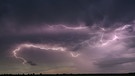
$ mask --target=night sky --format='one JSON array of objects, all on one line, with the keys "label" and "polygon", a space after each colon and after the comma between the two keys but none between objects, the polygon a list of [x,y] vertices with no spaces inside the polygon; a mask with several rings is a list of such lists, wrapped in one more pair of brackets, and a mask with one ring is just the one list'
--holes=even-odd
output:
[{"label": "night sky", "polygon": [[53,74],[60,73],[58,74],[65,73],[76,73],[74,74],[83,73],[122,73],[135,72],[135,0],[0,0],[0,74],[6,73],[10,73],[14,74],[19,73],[36,73]]}]

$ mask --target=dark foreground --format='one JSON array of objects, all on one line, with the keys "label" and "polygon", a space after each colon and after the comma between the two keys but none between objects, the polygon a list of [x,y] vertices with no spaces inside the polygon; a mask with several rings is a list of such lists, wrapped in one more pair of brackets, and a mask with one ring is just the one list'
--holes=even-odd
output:
[{"label": "dark foreground", "polygon": [[0,74],[0,76],[28,76],[32,75],[33,76],[121,76],[125,75],[128,76],[126,75],[131,76],[135,76],[135,73],[130,73],[116,74],[36,74],[32,73],[34,74]]}]

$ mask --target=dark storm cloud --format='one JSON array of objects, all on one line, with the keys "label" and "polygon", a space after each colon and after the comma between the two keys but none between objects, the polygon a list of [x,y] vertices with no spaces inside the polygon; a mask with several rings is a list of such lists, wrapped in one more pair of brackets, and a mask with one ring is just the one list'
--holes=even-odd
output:
[{"label": "dark storm cloud", "polygon": [[78,33],[76,30],[76,32],[74,31],[70,31],[72,32],[67,32],[59,33],[61,32],[55,33],[57,32],[51,33],[45,33],[47,32],[39,33],[25,34],[18,33],[14,35],[15,34],[10,34],[1,36],[0,39],[1,43],[0,44],[3,45],[11,44],[20,43],[26,43],[24,42],[28,43],[26,42],[35,43],[42,43],[49,44],[47,43],[58,44],[69,45],[76,44],[83,40],[89,39],[89,37],[87,33],[80,33],[82,32]]},{"label": "dark storm cloud", "polygon": [[102,60],[95,64],[102,68],[113,67],[111,66],[121,65],[126,63],[135,62],[135,58],[131,57],[133,58],[128,57],[130,58],[126,58],[122,57],[124,58],[109,58],[111,59]]},{"label": "dark storm cloud", "polygon": [[125,1],[119,0],[120,1],[114,0],[73,0],[75,1],[69,0],[58,0],[60,1],[54,0],[28,0],[30,1],[24,0],[19,0],[21,1],[15,0],[11,1],[7,0],[2,0],[1,2],[0,11],[1,11],[0,15],[1,27],[7,30],[10,30],[7,28],[11,28],[11,26],[15,26],[15,28],[24,28],[24,27],[37,25],[38,26],[42,24],[42,23],[53,24],[74,24],[78,24],[79,22],[83,22],[87,25],[90,26],[94,23],[98,23],[102,22],[104,26],[108,26],[108,27],[117,22],[128,23],[134,20],[134,15],[135,11],[134,10],[135,4],[134,0]]},{"label": "dark storm cloud", "polygon": [[67,62],[65,63],[71,62],[72,58],[71,59],[70,54],[62,52],[56,52],[52,50],[44,50],[36,48],[24,48],[24,50],[23,48],[19,54],[21,56],[27,60],[27,63],[33,66],[38,65],[36,66],[40,65],[39,66],[43,64],[50,65],[52,65],[64,63]]},{"label": "dark storm cloud", "polygon": [[[36,27],[38,30],[39,26],[45,26],[48,24],[53,26],[53,24],[68,24],[68,26],[73,26],[78,24],[81,22],[82,22],[88,26],[92,26],[95,23],[99,24],[99,26],[107,26],[109,27],[114,24],[120,22],[125,23],[129,23],[129,22],[134,20],[134,15],[135,11],[134,9],[135,5],[135,1],[133,0],[124,1],[120,0],[119,1],[115,0],[58,0],[60,1],[54,0],[18,0],[1,0],[0,3],[0,39],[2,47],[13,43],[16,42],[25,42],[25,41],[39,43],[43,41],[42,39],[46,40],[47,41],[51,40],[55,41],[71,42],[69,41],[75,42],[73,41],[77,42],[76,39],[78,39],[80,37],[87,39],[88,37],[84,35],[80,35],[76,36],[75,34],[70,34],[64,35],[65,34],[56,37],[55,35],[46,34],[46,36],[45,36],[42,34],[36,35],[38,34],[22,35],[19,36],[15,34],[22,32],[19,30],[24,30],[28,28],[30,30]],[[72,37],[70,40],[69,35],[71,38],[71,35],[75,37],[73,39]],[[34,32],[34,29],[33,31],[30,32]]]},{"label": "dark storm cloud", "polygon": [[38,0],[40,1],[35,0],[31,0],[27,1],[28,0],[23,0],[19,1],[15,0],[14,1],[4,0],[5,1],[1,1],[1,15],[3,16],[5,13],[6,15],[8,14],[12,16],[16,17],[23,20],[20,21],[24,21],[24,22],[28,20],[28,21],[33,19],[33,20],[37,18],[35,17],[39,18],[36,20],[39,21],[43,19],[44,21],[48,20],[48,22],[56,21],[60,19],[61,20],[66,19],[68,19],[64,21],[70,21],[71,18],[73,21],[73,22],[79,18],[80,18],[86,14],[90,19],[91,16],[95,17],[91,19],[100,19],[100,15],[102,18],[102,16],[104,17],[105,15],[108,16],[113,19],[112,17],[117,18],[125,16],[123,15],[128,15],[128,13],[130,13],[134,11],[134,1],[132,0],[128,1],[124,1],[118,0],[120,1],[110,0],[99,0],[101,1],[95,0],[73,0],[75,1],[67,0],[58,0],[60,1],[52,0]]},{"label": "dark storm cloud", "polygon": [[[78,58],[77,66],[81,67],[81,69],[85,69],[89,70],[88,66],[92,67],[90,70],[96,69],[96,73],[97,71],[97,65],[100,69],[104,70],[104,67],[114,66],[119,65],[130,62],[134,62],[134,58],[110,58],[112,57],[105,58],[100,60],[102,61],[98,61],[98,58],[103,57],[107,51],[108,50],[112,51],[119,50],[123,49],[124,44],[123,43],[119,43],[119,45],[110,46],[105,48],[96,48],[92,49],[87,46],[78,43],[84,42],[83,41],[87,40],[92,43],[92,42],[97,41],[99,41],[95,39],[99,37],[95,37],[95,35],[90,35],[87,33],[92,33],[100,29],[95,29],[93,30],[90,28],[96,24],[96,26],[110,27],[114,25],[119,26],[123,26],[123,24],[126,24],[134,22],[135,17],[134,12],[135,14],[135,1],[133,0],[124,1],[122,0],[0,0],[0,51],[1,56],[4,58],[6,52],[14,48],[13,46],[16,44],[30,43],[41,44],[57,44],[65,47],[69,49],[73,49],[69,51],[74,51],[82,49],[84,53],[84,58],[82,58],[82,60]],[[26,49],[30,51],[25,51],[23,55],[28,54],[26,57],[29,60],[28,64],[32,65],[36,65],[38,61],[42,64],[42,62],[49,64],[51,63],[54,64],[58,61],[59,58],[61,58],[60,62],[62,61],[64,62],[71,61],[69,57],[65,57],[65,54],[57,53],[52,56],[52,51],[51,53],[47,51],[44,53],[48,53],[47,54],[40,56],[37,55],[37,61],[34,59],[35,55],[31,51],[37,50],[39,51],[35,53],[41,54],[44,52],[40,52],[39,53],[40,49],[32,48],[34,49]],[[84,26],[89,27],[86,31],[86,29],[80,30],[76,30],[66,29],[62,27],[57,25],[63,24],[65,26],[69,26],[73,28],[72,26],[80,26],[78,25],[84,22]],[[128,48],[134,47],[134,43],[132,44],[125,47]],[[48,27],[51,26],[56,26],[55,29],[51,28]],[[97,61],[97,63],[93,64],[94,61]],[[88,51],[90,53],[88,53],[84,51]],[[63,58],[67,58],[67,61]],[[93,37],[94,39],[89,39]],[[81,64],[82,66],[79,65]]]},{"label": "dark storm cloud", "polygon": [[26,62],[32,66],[36,66],[37,64],[31,61],[28,61]]},{"label": "dark storm cloud", "polygon": [[76,23],[79,18],[80,15],[81,17],[81,11],[83,6],[82,5],[80,1],[74,0],[76,1],[73,1],[69,0],[71,1],[65,0],[66,1],[60,0],[59,1],[53,0],[38,0],[40,1],[34,0],[29,0],[31,1],[23,0],[19,1],[15,0],[14,1],[10,1],[6,0],[8,1],[0,1],[5,5],[1,6],[1,11],[4,11],[1,13],[3,17],[1,18],[7,17],[5,16],[9,14],[9,17],[6,18],[10,18],[14,17],[12,18],[18,21],[16,22],[20,25],[26,26],[24,25],[29,24],[35,24],[37,23],[38,25],[43,22],[48,23],[60,23],[67,22]]}]

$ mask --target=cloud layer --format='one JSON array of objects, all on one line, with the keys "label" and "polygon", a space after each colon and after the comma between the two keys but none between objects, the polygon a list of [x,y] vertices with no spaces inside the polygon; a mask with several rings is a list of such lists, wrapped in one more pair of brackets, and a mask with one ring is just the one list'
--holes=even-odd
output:
[{"label": "cloud layer", "polygon": [[[28,0],[30,1],[24,0],[12,0],[14,1],[6,0],[1,0],[0,3],[0,50],[0,56],[1,54],[0,63],[0,67],[2,67],[0,73],[41,73],[39,72],[46,73],[64,73],[62,72],[69,73],[110,73],[114,72],[115,73],[134,72],[135,70],[133,65],[135,64],[134,50],[135,50],[134,38],[135,28],[134,23],[135,17],[134,12],[135,14],[135,1],[133,0],[124,1],[122,0],[81,0],[58,0],[60,1],[52,0]],[[13,50],[17,48],[21,44],[31,44],[35,45],[37,44],[41,45],[58,46],[65,47],[67,52],[54,52],[54,50],[45,50],[33,47],[29,48],[25,47],[18,52],[18,55],[28,60],[28,64],[21,64],[21,60],[17,59],[13,56]],[[79,56],[74,58],[69,52],[77,53],[81,54]],[[4,67],[3,64],[7,64]],[[8,64],[11,67],[7,67]]]}]

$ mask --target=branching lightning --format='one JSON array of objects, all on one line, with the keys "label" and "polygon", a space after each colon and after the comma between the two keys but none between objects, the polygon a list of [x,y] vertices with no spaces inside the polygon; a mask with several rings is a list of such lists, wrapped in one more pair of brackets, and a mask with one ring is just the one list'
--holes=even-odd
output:
[{"label": "branching lightning", "polygon": [[[97,40],[92,40],[91,38],[82,42],[75,47],[80,47],[78,46],[82,45],[80,46],[87,45],[90,47],[95,47],[95,48],[99,47],[108,46],[106,45],[113,43],[111,42],[117,41],[121,39],[124,39],[131,38],[135,37],[135,36],[126,36],[128,35],[125,36],[123,32],[125,32],[127,28],[129,28],[129,27],[133,25],[124,25],[124,26],[117,28],[106,35],[110,37],[107,39],[104,38],[106,33],[106,32],[109,30],[102,27],[96,26],[101,29],[97,31],[100,31],[97,33],[96,31],[95,35],[100,35],[95,38]],[[91,34],[90,32],[89,34]]]},{"label": "branching lightning", "polygon": [[[122,37],[117,35],[118,33],[122,34],[122,30],[123,31],[132,25],[124,25],[123,27],[117,28],[115,31],[114,29],[113,38],[109,40],[108,40],[105,42],[103,41],[104,33],[101,34],[101,40],[100,38],[101,46],[109,45],[108,44],[110,43],[117,40],[125,38],[130,38],[135,37],[135,36],[130,36]],[[102,28],[103,31],[106,31],[104,30],[106,29]]]},{"label": "branching lightning", "polygon": [[[114,30],[110,33],[107,34],[108,37],[109,35],[108,39],[106,39],[104,38],[106,33],[104,33],[108,30],[102,27],[98,27],[102,30],[98,31],[101,33],[97,35],[101,36],[99,38],[99,40],[94,41],[90,39],[84,41],[80,43],[74,47],[75,49],[76,50],[77,50],[81,47],[86,44],[87,45],[90,47],[94,46],[95,47],[103,47],[109,44],[110,44],[115,41],[121,39],[131,38],[135,37],[135,36],[126,36],[122,37],[121,35],[123,35],[123,31],[124,31],[129,27],[132,25],[125,25],[122,27],[120,27]],[[23,61],[22,63],[25,64],[28,62],[26,59],[20,56],[18,56],[18,52],[22,50],[24,48],[36,48],[44,50],[50,50],[64,52],[69,52],[69,53],[72,57],[76,57],[80,56],[80,54],[76,52],[71,52],[67,51],[67,49],[63,47],[60,47],[56,46],[58,47],[53,46],[53,47],[43,45],[29,44],[22,44],[18,46],[17,46],[15,50],[12,51],[14,57]],[[83,26],[75,27],[70,27],[62,25],[62,27],[66,28],[64,29],[79,30],[84,30],[89,27],[81,27]]]},{"label": "branching lightning", "polygon": [[[121,31],[123,31],[127,28],[131,26],[132,25],[124,25],[123,27],[117,28],[115,31],[114,29],[113,38],[104,42],[103,39],[105,33],[103,32],[101,35],[101,40],[100,38],[101,46],[109,45],[108,44],[110,43],[117,40],[122,39],[122,37],[118,36],[117,33],[120,33],[121,35]],[[102,28],[103,31],[106,31],[104,30],[106,29]],[[134,37],[133,35],[132,37]],[[118,31],[120,32],[117,32]],[[126,37],[125,36],[125,38],[126,38]]]}]

